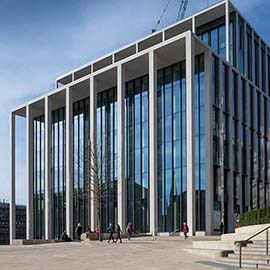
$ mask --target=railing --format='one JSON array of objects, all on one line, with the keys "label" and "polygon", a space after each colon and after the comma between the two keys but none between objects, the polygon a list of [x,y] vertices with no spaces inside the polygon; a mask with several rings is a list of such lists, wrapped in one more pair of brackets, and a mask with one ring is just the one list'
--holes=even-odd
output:
[{"label": "railing", "polygon": [[252,243],[251,240],[255,237],[261,234],[266,231],[266,255],[269,255],[269,234],[268,230],[270,229],[270,226],[267,227],[253,235],[247,239],[245,240],[239,241],[235,241],[234,244],[239,244],[239,268],[242,268],[242,247],[245,247],[248,243]]}]

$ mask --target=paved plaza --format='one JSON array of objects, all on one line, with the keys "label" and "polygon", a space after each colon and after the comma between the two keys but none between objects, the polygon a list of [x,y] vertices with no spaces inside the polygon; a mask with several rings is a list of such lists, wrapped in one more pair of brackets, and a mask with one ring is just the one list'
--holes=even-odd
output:
[{"label": "paved plaza", "polygon": [[[54,269],[52,270],[70,269],[74,270],[95,269],[137,269],[153,270],[162,269],[187,269],[191,270],[222,269],[233,269],[221,263],[218,263],[211,258],[190,254],[184,250],[192,247],[192,239],[186,241],[181,237],[144,237],[133,239],[130,241],[124,239],[122,244],[118,243],[117,244],[104,242],[92,241],[48,244],[27,246],[0,246],[0,270],[12,269],[21,270],[46,270]],[[197,238],[194,240],[203,240]]]}]

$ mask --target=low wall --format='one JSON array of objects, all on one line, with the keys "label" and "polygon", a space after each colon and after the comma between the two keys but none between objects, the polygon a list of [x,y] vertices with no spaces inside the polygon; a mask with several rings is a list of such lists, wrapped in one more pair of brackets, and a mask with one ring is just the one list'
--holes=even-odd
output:
[{"label": "low wall", "polygon": [[240,227],[235,229],[235,233],[239,234],[239,233],[243,234],[244,233],[250,234],[254,234],[267,227],[270,226],[270,224],[262,224],[258,225],[253,225]]},{"label": "low wall", "polygon": [[[152,236],[152,234],[147,233],[143,233],[141,234],[132,234],[131,238],[141,237]],[[99,240],[98,237],[99,236],[95,233],[90,233],[89,238],[89,240]],[[109,238],[109,233],[103,233],[102,236],[102,240],[108,240]],[[121,238],[125,239],[126,238],[129,236],[125,233],[123,234],[121,234]],[[117,236],[117,233],[114,233],[113,236],[115,240]],[[84,236],[82,236],[81,240],[85,240],[87,238]]]}]

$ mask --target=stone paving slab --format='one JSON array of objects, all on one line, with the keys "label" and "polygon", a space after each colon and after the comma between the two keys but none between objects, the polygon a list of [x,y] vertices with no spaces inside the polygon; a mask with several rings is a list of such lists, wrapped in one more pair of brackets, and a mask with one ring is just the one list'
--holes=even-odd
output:
[{"label": "stone paving slab", "polygon": [[3,270],[60,270],[64,270],[115,269],[149,270],[170,269],[207,270],[214,269],[236,269],[203,256],[187,253],[184,249],[191,248],[193,239],[189,239],[185,241],[182,237],[145,237],[133,239],[129,241],[125,239],[122,244],[93,241],[76,242],[26,246],[0,246],[0,269]]}]

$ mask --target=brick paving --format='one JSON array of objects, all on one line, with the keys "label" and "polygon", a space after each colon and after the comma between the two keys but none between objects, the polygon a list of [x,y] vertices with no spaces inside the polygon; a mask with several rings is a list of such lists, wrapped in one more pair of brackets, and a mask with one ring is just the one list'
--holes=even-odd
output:
[{"label": "brick paving", "polygon": [[35,270],[33,269],[41,270],[69,270],[110,269],[118,270],[126,269],[147,270],[170,269],[206,270],[207,269],[235,269],[229,267],[210,258],[194,255],[185,251],[186,248],[191,248],[193,239],[189,239],[186,241],[181,237],[144,237],[133,239],[130,241],[124,239],[122,244],[93,241],[73,242],[26,246],[0,246],[0,270]]}]

